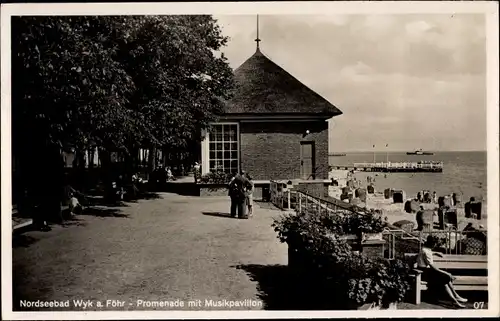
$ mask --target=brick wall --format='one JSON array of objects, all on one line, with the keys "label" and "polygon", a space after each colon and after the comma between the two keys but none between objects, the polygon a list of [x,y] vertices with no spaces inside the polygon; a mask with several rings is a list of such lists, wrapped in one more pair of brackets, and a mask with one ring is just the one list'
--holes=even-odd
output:
[{"label": "brick wall", "polygon": [[[315,141],[315,165],[318,169],[316,179],[324,179],[328,178],[328,124],[325,120],[316,122],[280,122],[258,123],[240,123],[240,146],[241,168],[250,173],[253,178],[257,180],[280,179],[289,179],[300,178],[300,143],[303,141]],[[310,130],[310,134],[304,136],[306,130]]]},{"label": "brick wall", "polygon": [[319,197],[324,197],[328,196],[328,184],[326,184],[322,182],[315,182],[313,183],[300,183],[296,186],[295,187],[296,190],[306,193],[312,196]]}]

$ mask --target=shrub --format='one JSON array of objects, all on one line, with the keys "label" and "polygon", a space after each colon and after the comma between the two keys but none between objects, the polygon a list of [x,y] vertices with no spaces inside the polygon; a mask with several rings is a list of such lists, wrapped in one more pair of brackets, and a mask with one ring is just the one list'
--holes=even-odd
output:
[{"label": "shrub", "polygon": [[369,212],[364,214],[360,213],[355,213],[345,216],[342,229],[345,234],[354,234],[358,235],[362,233],[379,233],[383,231],[387,224],[382,218],[382,217],[372,212]]},{"label": "shrub", "polygon": [[309,210],[300,213],[284,215],[274,221],[272,225],[277,233],[281,242],[289,244],[289,248],[301,254],[301,258],[307,259],[307,270],[302,277],[308,280],[312,279],[321,287],[328,286],[330,291],[344,295],[343,299],[355,305],[361,305],[365,303],[374,303],[382,305],[403,300],[409,287],[409,265],[399,260],[390,261],[380,258],[371,258],[361,254],[355,254],[351,248],[341,236],[348,233],[367,232],[381,232],[385,226],[381,218],[373,215],[364,216],[356,215],[340,215],[323,211],[313,211]]},{"label": "shrub", "polygon": [[227,184],[231,181],[232,175],[224,172],[222,171],[214,171],[216,172],[211,172],[206,174],[201,177],[199,181],[200,183],[211,184]]},{"label": "shrub", "polygon": [[[360,259],[360,255],[356,255],[358,258],[349,261],[346,265],[347,274],[349,274],[348,287],[348,293],[349,299],[358,304],[371,303],[375,303],[378,305],[386,306],[390,303],[395,302],[400,302],[405,298],[406,294],[410,287],[410,282],[409,278],[410,267],[404,262],[400,260],[370,259]],[[352,265],[356,268],[353,272]]]}]

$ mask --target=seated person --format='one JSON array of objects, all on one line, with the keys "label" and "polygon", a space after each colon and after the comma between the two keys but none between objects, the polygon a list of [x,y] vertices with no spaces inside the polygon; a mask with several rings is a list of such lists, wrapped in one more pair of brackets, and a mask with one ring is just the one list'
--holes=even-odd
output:
[{"label": "seated person", "polygon": [[427,281],[429,286],[436,287],[443,287],[448,295],[458,307],[465,308],[463,303],[467,302],[467,299],[460,297],[455,290],[452,283],[455,278],[451,274],[436,267],[433,261],[433,254],[439,257],[443,257],[442,253],[436,253],[432,251],[436,243],[436,238],[429,234],[426,241],[423,245],[417,258],[417,268],[423,271],[422,280]]},{"label": "seated person", "polygon": [[80,213],[83,211],[83,207],[73,193],[70,194],[69,205],[69,210],[71,215],[75,214]]}]

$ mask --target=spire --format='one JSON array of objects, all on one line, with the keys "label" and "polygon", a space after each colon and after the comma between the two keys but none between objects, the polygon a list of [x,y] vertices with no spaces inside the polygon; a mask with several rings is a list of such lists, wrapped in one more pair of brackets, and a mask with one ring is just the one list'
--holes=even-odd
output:
[{"label": "spire", "polygon": [[257,15],[257,36],[255,40],[257,45],[256,48],[259,53],[260,49],[259,42],[262,40],[259,37],[259,15]]}]

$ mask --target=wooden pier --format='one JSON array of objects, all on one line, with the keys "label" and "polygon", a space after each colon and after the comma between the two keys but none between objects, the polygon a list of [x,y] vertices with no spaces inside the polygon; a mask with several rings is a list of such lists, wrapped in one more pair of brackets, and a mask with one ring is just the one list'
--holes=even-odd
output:
[{"label": "wooden pier", "polygon": [[413,173],[418,172],[434,172],[439,173],[443,171],[443,162],[384,162],[380,163],[355,163],[352,165],[335,165],[329,166],[333,169],[338,170],[350,170],[372,172],[409,172]]}]

